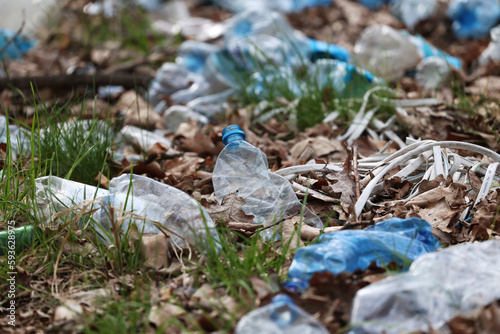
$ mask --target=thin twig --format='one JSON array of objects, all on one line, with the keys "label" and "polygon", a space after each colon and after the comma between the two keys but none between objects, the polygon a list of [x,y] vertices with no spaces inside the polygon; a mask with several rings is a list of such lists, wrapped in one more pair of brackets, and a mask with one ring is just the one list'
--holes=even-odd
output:
[{"label": "thin twig", "polygon": [[9,45],[13,43],[16,38],[20,35],[24,27],[25,23],[25,16],[24,9],[22,15],[23,17],[22,22],[20,27],[13,37],[7,41],[7,43],[1,48],[0,49],[0,54],[1,54],[6,50]]},{"label": "thin twig", "polygon": [[357,202],[360,196],[360,181],[358,167],[357,154],[358,156],[358,145],[354,144],[352,148],[352,154],[353,170],[354,174],[355,188],[356,200]]},{"label": "thin twig", "polygon": [[86,86],[95,87],[107,85],[120,85],[127,89],[131,89],[139,87],[147,87],[152,79],[152,77],[145,75],[138,75],[121,73],[103,74],[98,74],[94,75],[66,75],[44,76],[13,77],[9,78],[0,78],[0,91],[11,86],[21,89],[30,89],[32,82],[34,87],[41,88],[63,89],[70,90],[75,87],[82,86]]}]

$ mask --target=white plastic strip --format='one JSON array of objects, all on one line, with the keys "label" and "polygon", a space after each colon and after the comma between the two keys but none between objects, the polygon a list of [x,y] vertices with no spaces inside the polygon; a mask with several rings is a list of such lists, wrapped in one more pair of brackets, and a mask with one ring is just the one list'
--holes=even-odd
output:
[{"label": "white plastic strip", "polygon": [[347,140],[348,145],[352,145],[353,141],[359,138],[363,132],[364,132],[370,121],[374,115],[379,109],[379,107],[377,106],[366,113],[361,121],[355,128],[350,135]]},{"label": "white plastic strip", "polygon": [[489,191],[492,185],[499,163],[497,162],[489,165],[489,166],[483,179],[483,182],[475,201],[473,206],[475,206],[481,199],[485,198]]},{"label": "white plastic strip", "polygon": [[431,149],[433,150],[434,162],[434,170],[435,176],[442,175],[445,177],[447,176],[447,172],[445,176],[445,170],[444,172],[442,157],[441,153],[441,149],[439,146],[435,146]]},{"label": "white plastic strip", "polygon": [[[500,163],[500,155],[492,150],[470,143],[451,141],[444,141],[442,142],[436,142],[421,146],[395,159],[388,165],[384,167],[382,171],[375,176],[367,185],[355,205],[355,211],[356,217],[359,217],[363,209],[365,204],[378,182],[382,179],[385,174],[396,166],[405,162],[429,150],[432,150],[432,147],[437,146],[454,149],[463,149],[475,152],[489,157]],[[401,150],[401,151],[406,149],[412,145]]]}]

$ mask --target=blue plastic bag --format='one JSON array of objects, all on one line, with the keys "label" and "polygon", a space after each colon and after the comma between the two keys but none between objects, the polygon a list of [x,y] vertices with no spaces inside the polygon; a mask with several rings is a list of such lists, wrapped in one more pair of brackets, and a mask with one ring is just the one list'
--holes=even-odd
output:
[{"label": "blue plastic bag", "polygon": [[288,273],[288,282],[284,285],[291,290],[304,291],[308,287],[310,279],[314,273],[327,271],[336,274],[343,272],[352,272],[357,269],[366,270],[373,260],[380,266],[394,261],[407,269],[413,260],[426,253],[432,252],[440,247],[440,242],[431,234],[431,225],[424,220],[417,218],[404,219],[393,218],[369,227],[363,230],[346,230],[320,235],[317,243],[298,249],[293,260]]},{"label": "blue plastic bag", "polygon": [[[11,59],[16,59],[20,58],[33,47],[36,43],[36,41],[28,38],[28,37],[21,35],[16,36],[16,32],[8,29],[4,29],[0,28],[0,50],[4,50],[0,54],[0,59],[4,58]],[[6,44],[8,46],[5,48]]]}]

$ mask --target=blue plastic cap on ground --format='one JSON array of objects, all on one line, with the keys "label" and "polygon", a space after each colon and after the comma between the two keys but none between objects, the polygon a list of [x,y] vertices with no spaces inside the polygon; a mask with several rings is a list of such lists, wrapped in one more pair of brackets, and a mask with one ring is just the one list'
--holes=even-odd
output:
[{"label": "blue plastic cap on ground", "polygon": [[244,140],[246,139],[246,136],[244,132],[239,125],[228,125],[222,132],[222,140],[224,145],[226,146],[230,143],[235,141]]}]

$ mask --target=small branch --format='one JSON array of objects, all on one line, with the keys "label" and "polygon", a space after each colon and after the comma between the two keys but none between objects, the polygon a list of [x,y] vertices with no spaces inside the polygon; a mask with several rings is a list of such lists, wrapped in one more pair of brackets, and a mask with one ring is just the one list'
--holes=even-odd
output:
[{"label": "small branch", "polygon": [[6,50],[9,45],[13,43],[16,38],[20,35],[24,27],[25,23],[25,14],[23,10],[23,18],[22,23],[20,27],[13,37],[7,41],[7,42],[0,50],[0,55]]},{"label": "small branch", "polygon": [[354,174],[355,188],[356,200],[357,202],[360,196],[360,181],[358,167],[357,154],[358,156],[358,146],[356,143],[352,148],[352,154],[353,170]]},{"label": "small branch", "polygon": [[20,89],[30,89],[32,83],[35,88],[41,88],[64,89],[69,90],[75,87],[84,86],[88,86],[95,87],[109,85],[120,85],[127,89],[131,89],[139,87],[147,87],[152,79],[153,78],[149,76],[118,73],[113,74],[79,75],[36,76],[5,78],[0,78],[0,91],[7,88],[12,87]]}]

